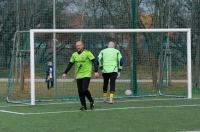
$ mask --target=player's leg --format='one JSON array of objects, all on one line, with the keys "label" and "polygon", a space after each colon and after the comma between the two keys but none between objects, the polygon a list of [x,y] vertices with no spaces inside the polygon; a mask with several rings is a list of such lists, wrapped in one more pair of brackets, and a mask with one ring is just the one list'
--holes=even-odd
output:
[{"label": "player's leg", "polygon": [[82,87],[82,85],[83,79],[77,79],[77,84],[79,97],[82,107],[81,106],[80,110],[87,110],[85,96],[84,91]]},{"label": "player's leg", "polygon": [[85,96],[86,96],[90,103],[90,108],[93,109],[94,109],[94,101],[88,88],[89,87],[90,79],[91,78],[85,77],[87,78],[83,78],[82,85],[84,92]]},{"label": "player's leg", "polygon": [[50,88],[50,82],[51,81],[47,80],[47,85],[48,91]]},{"label": "player's leg", "polygon": [[110,73],[104,73],[102,74],[103,78],[103,100],[106,101],[107,101],[107,100],[108,92],[107,94],[108,90],[108,87],[110,75]]},{"label": "player's leg", "polygon": [[51,87],[54,87],[54,81],[55,80],[51,79]]},{"label": "player's leg", "polygon": [[110,92],[109,103],[113,103],[113,98],[115,91],[115,85],[117,77],[117,73],[115,72],[114,72],[110,74]]}]

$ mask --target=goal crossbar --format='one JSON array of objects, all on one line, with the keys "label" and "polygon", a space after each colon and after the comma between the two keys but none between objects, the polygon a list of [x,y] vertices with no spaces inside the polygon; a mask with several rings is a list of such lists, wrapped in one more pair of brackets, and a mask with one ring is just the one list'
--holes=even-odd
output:
[{"label": "goal crossbar", "polygon": [[192,30],[189,28],[175,28],[169,29],[170,28],[166,29],[30,29],[30,32],[45,33],[110,33],[108,32],[115,33],[127,33],[125,32],[129,33],[132,32],[138,33],[145,32],[189,32]]},{"label": "goal crossbar", "polygon": [[188,87],[187,85],[188,93],[187,98],[192,98],[192,73],[191,54],[191,29],[189,28],[173,28],[169,29],[30,29],[30,68],[31,72],[30,76],[31,82],[30,81],[31,93],[31,105],[35,105],[35,65],[34,58],[35,54],[34,49],[34,34],[37,33],[152,33],[159,32],[157,33],[164,32],[183,32],[187,33],[187,71]]}]

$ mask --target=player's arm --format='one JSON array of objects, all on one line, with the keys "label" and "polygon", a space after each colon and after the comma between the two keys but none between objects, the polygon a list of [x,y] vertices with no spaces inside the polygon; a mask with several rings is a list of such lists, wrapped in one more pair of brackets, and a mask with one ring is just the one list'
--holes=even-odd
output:
[{"label": "player's arm", "polygon": [[70,70],[75,62],[74,56],[72,55],[70,59],[70,62],[69,62],[67,67],[64,72],[62,76],[63,79],[65,79],[66,75]]},{"label": "player's arm", "polygon": [[49,75],[49,67],[47,67],[46,70],[46,83],[48,81]]},{"label": "player's arm", "polygon": [[49,74],[49,67],[47,67],[46,70],[46,76],[50,75]]},{"label": "player's arm", "polygon": [[124,61],[120,52],[119,50],[118,54],[118,58],[117,56],[118,60],[118,70],[120,73],[123,67]]},{"label": "player's arm", "polygon": [[124,62],[121,54],[120,51],[119,51],[117,55],[118,67],[118,74],[117,78],[119,78],[121,74],[120,73],[122,69]]},{"label": "player's arm", "polygon": [[70,62],[69,62],[67,67],[62,75],[62,79],[65,79],[66,78],[66,74],[69,72],[72,67],[74,63]]},{"label": "player's arm", "polygon": [[98,64],[94,56],[91,52],[88,52],[88,57],[92,62],[94,67],[95,77],[98,78],[99,77],[98,68]]},{"label": "player's arm", "polygon": [[98,65],[101,70],[103,69],[103,55],[102,51],[101,51],[98,56]]},{"label": "player's arm", "polygon": [[67,74],[70,70],[72,67],[74,63],[70,62],[69,62],[67,67],[64,72],[64,74]]},{"label": "player's arm", "polygon": [[99,78],[98,68],[98,64],[96,60],[97,59],[92,59],[94,60],[91,60],[93,64],[94,68],[94,76],[97,78]]},{"label": "player's arm", "polygon": [[98,64],[96,60],[97,59],[93,59],[90,61],[92,61],[94,68],[94,72],[98,72]]}]

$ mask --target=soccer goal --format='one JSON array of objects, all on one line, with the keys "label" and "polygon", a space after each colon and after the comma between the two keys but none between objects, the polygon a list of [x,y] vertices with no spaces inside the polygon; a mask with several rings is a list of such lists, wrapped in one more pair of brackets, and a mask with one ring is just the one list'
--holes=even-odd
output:
[{"label": "soccer goal", "polygon": [[[121,73],[121,77],[116,80],[116,98],[124,99],[132,97],[147,97],[151,96],[160,97],[177,97],[192,98],[191,53],[191,29],[31,29],[29,33],[20,32],[17,36],[19,42],[13,46],[12,63],[10,71],[7,102],[27,103],[35,106],[35,101],[46,101],[69,100],[78,99],[78,94],[74,77],[74,68],[67,75],[67,79],[62,80],[61,77],[69,61],[71,55],[75,50],[74,45],[77,40],[84,40],[85,49],[89,50],[97,57],[100,50],[104,49],[109,41],[114,41],[116,44],[116,48],[121,51],[125,63]],[[93,95],[96,99],[100,99],[102,95],[102,77],[96,79],[92,77],[91,82],[89,87]],[[47,63],[52,62],[54,74],[54,85],[49,89],[47,88],[46,75]],[[124,91],[128,89],[132,90],[132,96],[125,96]]]}]

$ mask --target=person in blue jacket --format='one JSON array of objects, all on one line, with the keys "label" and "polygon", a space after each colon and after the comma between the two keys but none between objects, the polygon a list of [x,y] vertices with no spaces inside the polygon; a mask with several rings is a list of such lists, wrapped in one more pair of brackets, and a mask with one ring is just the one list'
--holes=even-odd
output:
[{"label": "person in blue jacket", "polygon": [[49,61],[46,69],[46,78],[47,88],[49,89],[53,87],[54,85],[54,75],[52,63],[53,62]]}]

